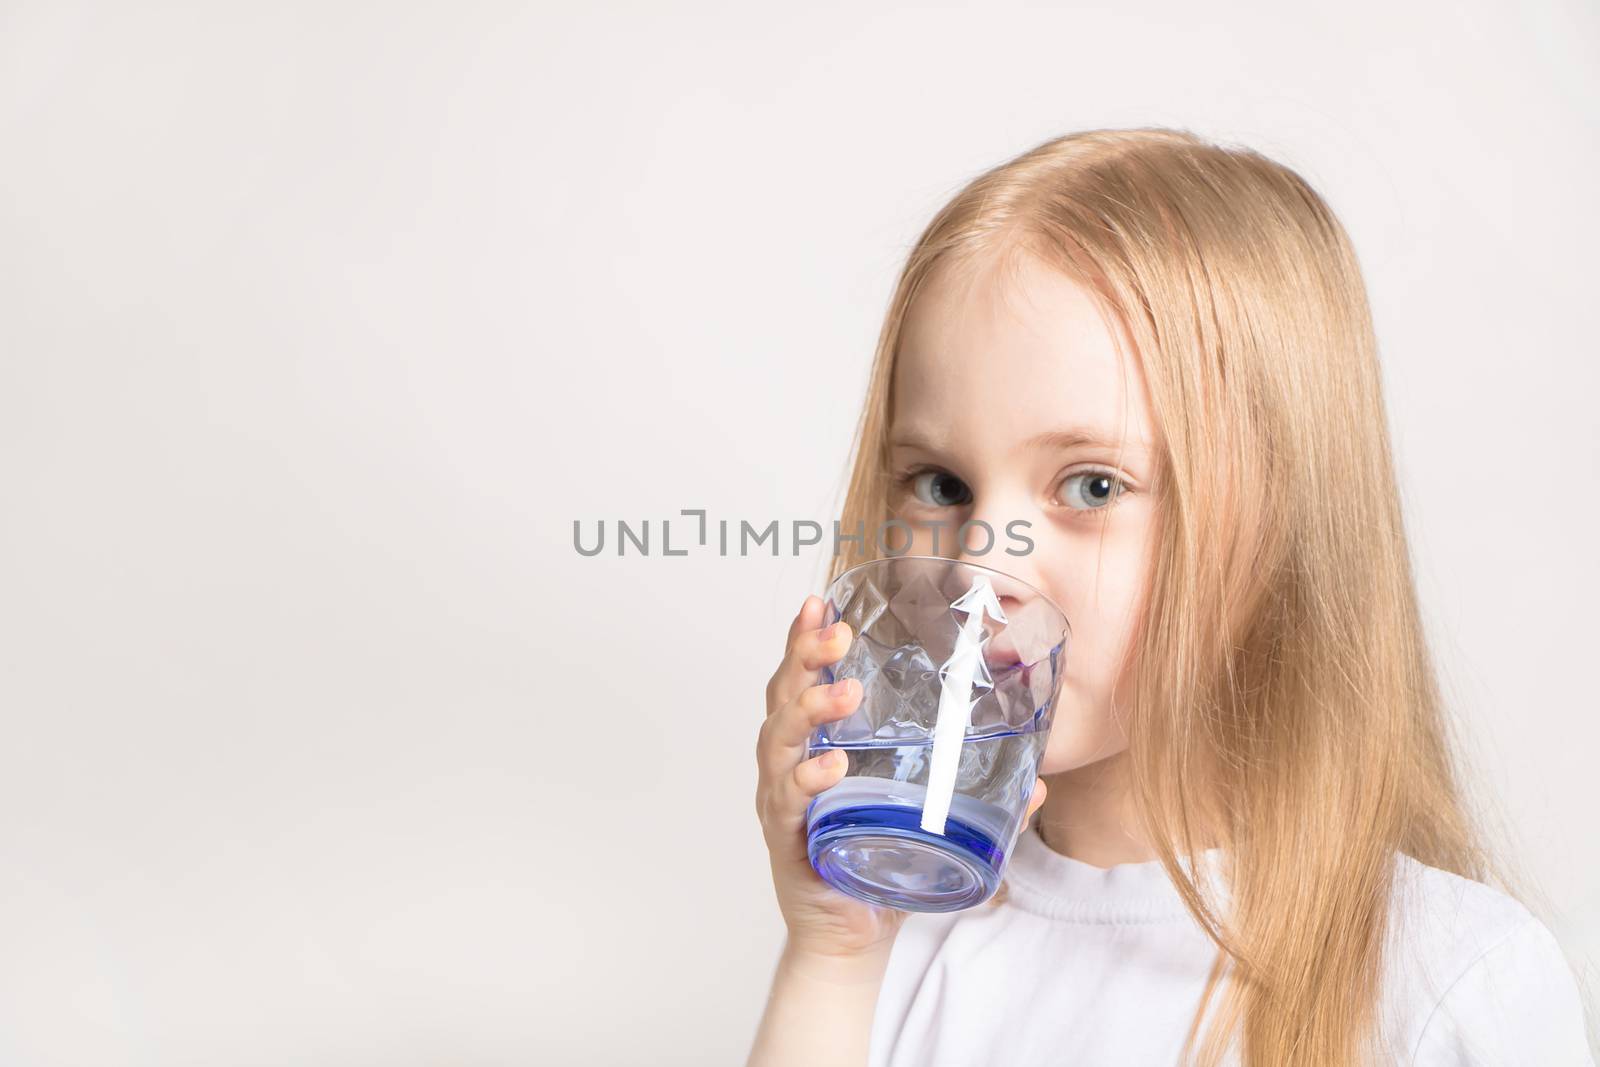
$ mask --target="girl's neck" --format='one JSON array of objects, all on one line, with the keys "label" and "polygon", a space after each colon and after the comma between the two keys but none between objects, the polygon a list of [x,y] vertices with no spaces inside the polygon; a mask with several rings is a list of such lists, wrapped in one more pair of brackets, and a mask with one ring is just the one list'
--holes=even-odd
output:
[{"label": "girl's neck", "polygon": [[1046,777],[1047,797],[1036,816],[1041,840],[1054,851],[1084,863],[1100,868],[1156,860],[1156,852],[1133,831],[1136,822],[1126,781],[1125,754],[1119,754],[1089,765]]}]

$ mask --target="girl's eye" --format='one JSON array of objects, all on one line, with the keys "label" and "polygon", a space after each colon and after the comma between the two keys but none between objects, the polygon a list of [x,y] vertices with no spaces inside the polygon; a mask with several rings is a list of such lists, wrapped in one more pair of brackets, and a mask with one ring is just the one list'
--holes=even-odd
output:
[{"label": "girl's eye", "polygon": [[948,472],[936,470],[927,470],[915,474],[911,480],[911,489],[919,501],[934,507],[950,507],[961,506],[971,501],[971,492],[960,479]]},{"label": "girl's eye", "polygon": [[1125,485],[1114,475],[1105,471],[1087,471],[1067,476],[1061,483],[1060,498],[1067,506],[1081,510],[1103,509],[1126,491]]}]

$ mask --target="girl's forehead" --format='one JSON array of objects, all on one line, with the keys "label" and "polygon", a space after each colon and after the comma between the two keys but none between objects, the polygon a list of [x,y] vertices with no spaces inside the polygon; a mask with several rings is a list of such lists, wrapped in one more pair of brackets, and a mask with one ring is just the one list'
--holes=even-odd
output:
[{"label": "girl's forehead", "polygon": [[1106,314],[1090,292],[1071,278],[1031,259],[1014,271],[996,272],[973,280],[937,276],[921,291],[907,312],[898,345],[894,378],[895,436],[940,437],[977,432],[1022,441],[1053,432],[1081,429],[1113,434],[1131,445],[1149,444],[1151,419],[1141,368],[1121,323]]}]

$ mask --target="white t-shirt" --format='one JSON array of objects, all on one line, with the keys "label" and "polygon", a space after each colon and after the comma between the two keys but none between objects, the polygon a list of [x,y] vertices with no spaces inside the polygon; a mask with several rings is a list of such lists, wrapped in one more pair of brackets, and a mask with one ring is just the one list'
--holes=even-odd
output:
[{"label": "white t-shirt", "polygon": [[[1031,828],[1023,830],[1005,872],[1009,890],[1006,900],[953,913],[908,915],[895,943],[875,1012],[868,1067],[1030,1067],[1044,1064],[1157,1066],[1176,1063],[1217,950],[1186,910],[1158,861],[1099,868],[1056,853]],[[1527,1064],[1539,1067],[1593,1066],[1577,984],[1559,946],[1546,927],[1513,899],[1491,888],[1400,856],[1395,879],[1395,909],[1381,990],[1380,1031],[1391,1062],[1418,1066]],[[1215,878],[1216,851],[1205,857]]]}]

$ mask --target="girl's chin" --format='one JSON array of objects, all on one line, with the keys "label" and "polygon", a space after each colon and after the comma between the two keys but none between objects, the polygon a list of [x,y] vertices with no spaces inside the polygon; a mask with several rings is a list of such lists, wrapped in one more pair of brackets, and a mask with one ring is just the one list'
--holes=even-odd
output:
[{"label": "girl's chin", "polygon": [[1127,750],[1125,743],[1109,751],[1104,745],[1078,747],[1072,746],[1060,751],[1052,739],[1043,758],[1038,772],[1039,776],[1047,778],[1053,775],[1070,773],[1094,767],[1118,756]]}]

